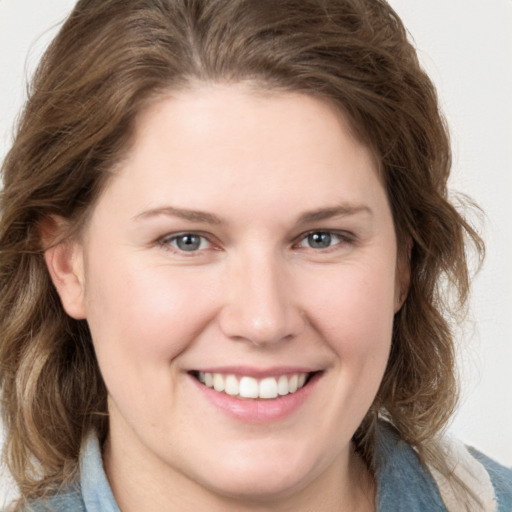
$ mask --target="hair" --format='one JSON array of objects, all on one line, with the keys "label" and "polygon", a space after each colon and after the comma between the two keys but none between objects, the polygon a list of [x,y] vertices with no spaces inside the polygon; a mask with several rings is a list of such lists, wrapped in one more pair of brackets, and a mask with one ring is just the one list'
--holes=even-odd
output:
[{"label": "hair", "polygon": [[457,394],[452,320],[464,309],[469,289],[468,251],[471,246],[483,257],[483,241],[448,198],[447,183],[451,165],[450,143],[433,84],[419,65],[416,52],[398,15],[382,0],[80,0],[44,55],[34,77],[12,147],[3,164],[4,188],[1,197],[0,246],[0,377],[2,413],[6,431],[5,458],[23,497],[29,499],[53,492],[76,476],[81,439],[93,427],[104,440],[108,429],[107,393],[96,361],[86,321],[71,319],[64,311],[45,264],[40,224],[52,214],[69,219],[71,236],[78,232],[130,143],[138,114],[152,101],[166,92],[200,83],[252,83],[263,89],[298,92],[324,99],[342,110],[360,140],[375,153],[394,218],[399,253],[410,264],[410,284],[404,305],[395,317],[392,346],[386,372],[374,403],[354,437],[356,447],[371,468],[377,419],[386,418],[417,451],[421,459],[448,473],[433,442],[445,426],[456,404]]}]

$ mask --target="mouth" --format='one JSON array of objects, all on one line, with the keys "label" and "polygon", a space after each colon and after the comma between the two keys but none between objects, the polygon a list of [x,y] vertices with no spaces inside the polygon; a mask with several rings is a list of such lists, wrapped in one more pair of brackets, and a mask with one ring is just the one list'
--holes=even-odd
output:
[{"label": "mouth", "polygon": [[259,399],[268,400],[274,400],[285,396],[294,394],[308,384],[313,377],[320,372],[298,373],[286,374],[261,378],[256,378],[252,376],[197,371],[193,371],[189,373],[203,385],[219,393],[225,394],[243,400]]}]

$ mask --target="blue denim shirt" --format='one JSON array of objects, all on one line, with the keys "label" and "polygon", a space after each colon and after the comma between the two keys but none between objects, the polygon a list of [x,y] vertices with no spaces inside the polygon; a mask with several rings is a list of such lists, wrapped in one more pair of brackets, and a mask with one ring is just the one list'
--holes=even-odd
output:
[{"label": "blue denim shirt", "polygon": [[[375,457],[377,489],[377,512],[447,512],[443,503],[437,485],[427,469],[422,465],[413,449],[398,437],[393,429],[385,425],[381,425],[378,434]],[[51,498],[45,502],[35,502],[26,512],[120,512],[113,495],[103,468],[101,453],[97,438],[93,434],[85,440],[81,458],[80,482],[76,487]],[[512,471],[500,465],[476,451],[472,451],[473,456],[483,464],[491,478],[497,502],[497,512],[512,512]]]}]

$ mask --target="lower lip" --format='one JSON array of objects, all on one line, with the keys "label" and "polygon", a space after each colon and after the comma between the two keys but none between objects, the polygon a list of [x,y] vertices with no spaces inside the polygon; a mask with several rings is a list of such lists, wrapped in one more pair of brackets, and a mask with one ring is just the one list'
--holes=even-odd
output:
[{"label": "lower lip", "polygon": [[275,399],[240,399],[222,392],[218,392],[204,385],[191,375],[190,377],[196,385],[199,390],[208,401],[227,414],[235,419],[249,423],[265,423],[282,420],[291,415],[301,407],[314,388],[321,374],[316,372],[309,380],[307,384],[294,393],[282,396]]}]

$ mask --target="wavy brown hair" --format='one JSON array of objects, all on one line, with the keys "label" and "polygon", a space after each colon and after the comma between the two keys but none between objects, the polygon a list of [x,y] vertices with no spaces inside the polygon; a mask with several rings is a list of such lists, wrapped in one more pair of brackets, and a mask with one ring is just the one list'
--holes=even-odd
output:
[{"label": "wavy brown hair", "polygon": [[[394,218],[400,254],[410,261],[410,287],[403,308],[396,314],[390,360],[375,402],[353,439],[371,467],[374,430],[378,416],[387,418],[424,461],[442,466],[439,453],[429,447],[452,413],[457,398],[451,319],[465,304],[469,286],[467,250],[471,244],[483,255],[481,239],[446,197],[451,161],[449,139],[432,83],[421,68],[401,20],[383,0],[80,0],[45,54],[34,77],[14,143],[3,164],[4,189],[1,198],[0,245],[0,380],[3,418],[6,430],[5,458],[24,498],[33,498],[55,490],[75,476],[81,441],[85,433],[94,427],[104,439],[108,426],[106,390],[96,361],[86,322],[66,316],[45,265],[40,234],[40,223],[51,214],[65,217],[77,233],[129,144],[137,114],[159,95],[198,82],[234,83],[248,81],[268,90],[300,92],[327,100],[342,110],[357,135],[376,154]],[[451,285],[457,293],[448,295],[443,285]]]}]

